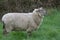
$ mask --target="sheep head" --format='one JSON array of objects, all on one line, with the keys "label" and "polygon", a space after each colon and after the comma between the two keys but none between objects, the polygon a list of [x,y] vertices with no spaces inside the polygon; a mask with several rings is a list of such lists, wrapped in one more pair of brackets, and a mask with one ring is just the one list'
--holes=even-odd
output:
[{"label": "sheep head", "polygon": [[47,12],[46,11],[42,6],[41,8],[35,9],[34,9],[33,13],[37,13],[41,16],[42,16],[46,15]]}]

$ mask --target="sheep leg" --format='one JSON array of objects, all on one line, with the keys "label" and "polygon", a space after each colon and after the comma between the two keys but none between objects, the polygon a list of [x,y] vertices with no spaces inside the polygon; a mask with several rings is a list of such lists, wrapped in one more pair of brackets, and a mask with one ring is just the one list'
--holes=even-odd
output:
[{"label": "sheep leg", "polygon": [[27,34],[27,38],[30,38],[32,34],[32,32],[28,31]]},{"label": "sheep leg", "polygon": [[5,28],[3,31],[3,35],[7,35],[8,33]]},{"label": "sheep leg", "polygon": [[7,32],[5,27],[5,23],[3,21],[3,35],[9,34],[7,33],[9,32]]},{"label": "sheep leg", "polygon": [[3,24],[3,31],[3,35],[7,35],[8,33],[6,30],[6,28],[4,28],[5,26]]},{"label": "sheep leg", "polygon": [[27,35],[28,39],[32,34],[32,30],[33,32],[32,27],[29,27],[27,30]]},{"label": "sheep leg", "polygon": [[13,28],[12,27],[11,25],[5,24],[5,30],[4,28],[3,32],[6,36],[9,32],[11,32]]},{"label": "sheep leg", "polygon": [[31,37],[30,36],[33,34],[31,33],[33,32],[29,31],[27,36]]}]

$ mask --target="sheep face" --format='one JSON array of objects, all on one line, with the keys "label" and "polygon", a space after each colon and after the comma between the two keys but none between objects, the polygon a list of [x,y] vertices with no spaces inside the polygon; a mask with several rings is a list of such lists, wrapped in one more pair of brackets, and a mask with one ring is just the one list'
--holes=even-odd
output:
[{"label": "sheep face", "polygon": [[42,8],[34,9],[33,13],[37,13],[41,16],[47,15],[45,14],[47,13],[46,10],[41,7]]}]

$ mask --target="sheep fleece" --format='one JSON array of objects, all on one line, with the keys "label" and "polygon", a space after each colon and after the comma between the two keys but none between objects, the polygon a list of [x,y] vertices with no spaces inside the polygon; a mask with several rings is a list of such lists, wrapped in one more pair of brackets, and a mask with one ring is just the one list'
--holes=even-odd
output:
[{"label": "sheep fleece", "polygon": [[37,25],[34,21],[32,15],[34,13],[27,13],[29,14],[25,13],[7,13],[9,14],[5,14],[2,19],[2,20],[5,24],[5,25],[7,32],[11,32],[10,31],[15,28],[15,30],[22,30],[31,31],[37,29],[38,26]]}]

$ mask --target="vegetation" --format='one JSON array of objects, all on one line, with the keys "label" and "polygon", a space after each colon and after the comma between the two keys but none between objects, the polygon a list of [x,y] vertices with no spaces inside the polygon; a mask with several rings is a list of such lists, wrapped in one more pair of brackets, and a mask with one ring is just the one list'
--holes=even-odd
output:
[{"label": "vegetation", "polygon": [[2,26],[4,25],[0,22],[0,40],[60,40],[60,11],[56,9],[48,9],[48,13],[47,17],[46,15],[42,24],[38,30],[32,33],[31,37],[27,38],[26,37],[27,34],[24,32],[12,32],[7,36],[3,36],[2,31],[3,31],[2,27],[3,28]]}]

